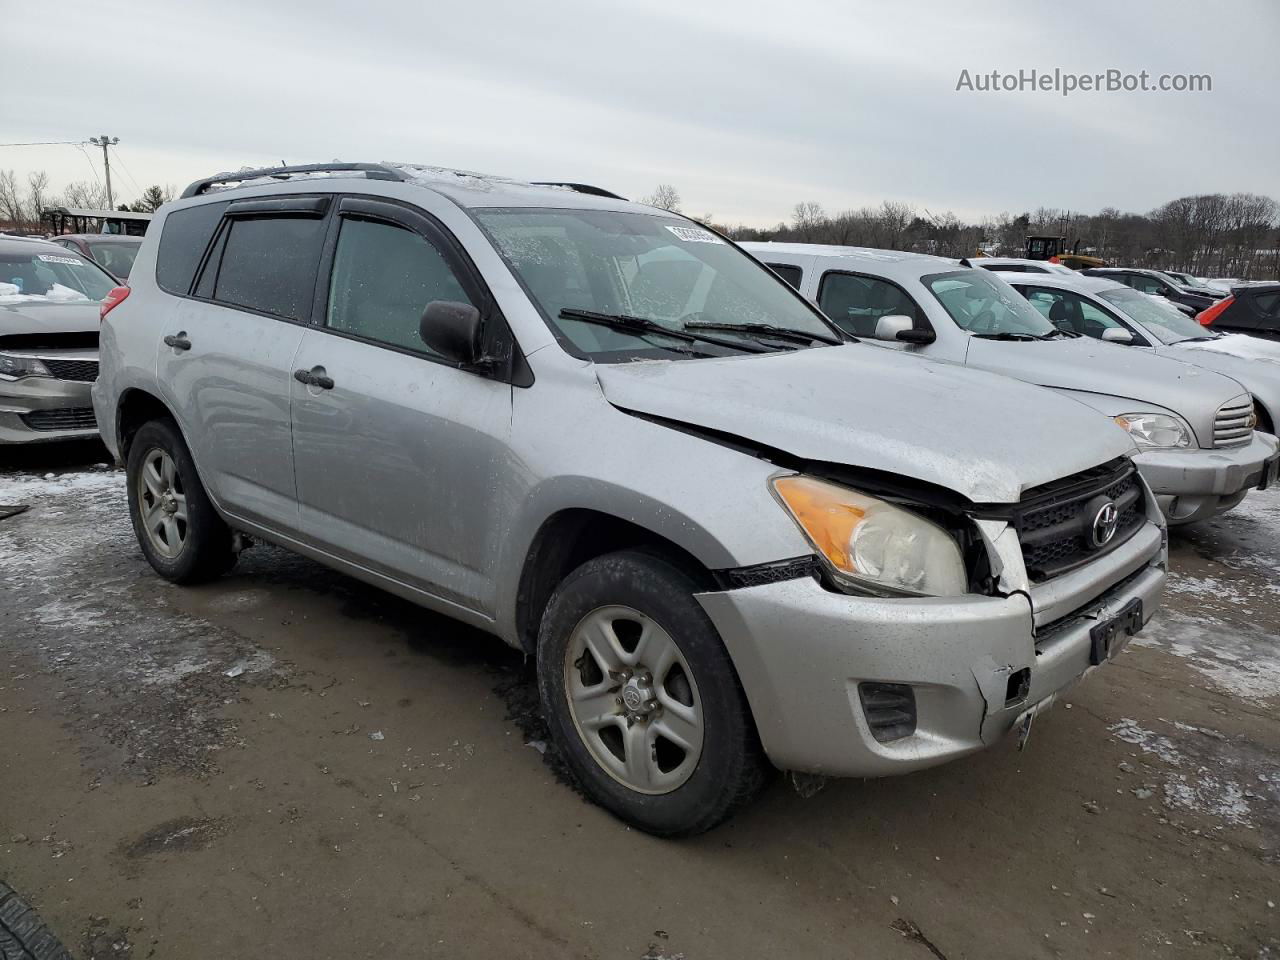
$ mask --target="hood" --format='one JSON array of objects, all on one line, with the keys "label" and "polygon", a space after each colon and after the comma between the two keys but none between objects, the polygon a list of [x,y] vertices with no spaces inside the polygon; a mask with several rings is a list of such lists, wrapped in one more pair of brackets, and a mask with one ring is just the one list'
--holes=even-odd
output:
[{"label": "hood", "polygon": [[997,341],[971,338],[968,350],[967,364],[1045,386],[1087,394],[1096,394],[1132,401],[1136,404],[1152,404],[1171,410],[1191,422],[1198,435],[1205,426],[1212,437],[1212,422],[1220,405],[1246,392],[1240,384],[1208,369],[1137,349],[1083,338],[1040,341]]},{"label": "hood", "polygon": [[1183,349],[1225,354],[1242,358],[1280,361],[1280,342],[1242,334],[1226,334],[1215,338],[1182,342],[1174,346]]},{"label": "hood", "polygon": [[1134,450],[1128,436],[1088,407],[1036,387],[951,364],[937,363],[863,344],[721,359],[641,362],[595,366],[605,399],[618,408],[713,430],[775,448],[802,459],[873,469],[932,483],[954,491],[975,502],[1012,503],[1027,489],[1095,466]]},{"label": "hood", "polygon": [[12,298],[18,302],[6,303],[0,298],[0,338],[15,335],[97,332],[100,327],[100,302],[87,300],[66,302],[50,301],[34,298]]}]

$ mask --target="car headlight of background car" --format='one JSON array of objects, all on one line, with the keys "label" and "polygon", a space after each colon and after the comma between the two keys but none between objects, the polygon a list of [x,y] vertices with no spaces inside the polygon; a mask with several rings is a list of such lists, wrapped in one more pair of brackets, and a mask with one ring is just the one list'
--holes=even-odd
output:
[{"label": "car headlight of background car", "polygon": [[777,496],[826,563],[837,580],[856,589],[889,595],[956,596],[968,593],[968,577],[959,543],[943,528],[909,510],[832,483],[801,475],[777,477],[772,482]]},{"label": "car headlight of background car", "polygon": [[1140,448],[1154,449],[1186,448],[1194,445],[1190,429],[1179,418],[1166,414],[1148,412],[1123,414],[1115,417],[1114,421],[1127,431]]},{"label": "car headlight of background car", "polygon": [[10,354],[0,352],[0,376],[13,379],[29,376],[51,376],[50,370],[38,359]]}]

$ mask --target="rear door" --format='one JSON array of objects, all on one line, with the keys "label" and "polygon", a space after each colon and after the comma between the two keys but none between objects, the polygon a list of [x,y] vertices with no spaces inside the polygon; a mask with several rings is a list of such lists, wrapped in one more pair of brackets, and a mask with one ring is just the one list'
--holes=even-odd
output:
[{"label": "rear door", "polygon": [[512,403],[511,384],[477,370],[462,370],[432,352],[419,337],[419,323],[427,303],[436,300],[467,302],[479,308],[490,331],[509,337],[506,326],[473,265],[445,227],[421,211],[378,199],[349,197],[340,202],[314,325],[306,335],[294,366],[309,382],[293,379],[293,435],[302,524],[307,540],[315,546],[464,608],[488,615],[494,608],[492,569],[509,504],[502,502],[502,476],[510,469],[508,445]]},{"label": "rear door", "polygon": [[1280,339],[1280,292],[1268,291],[1259,293],[1248,293],[1246,297],[1250,314],[1253,320],[1253,330],[1256,334],[1273,339]]},{"label": "rear door", "polygon": [[208,252],[189,292],[177,302],[158,346],[158,378],[170,405],[177,415],[206,485],[223,508],[238,517],[286,532],[296,530],[298,514],[289,408],[294,360],[310,317],[331,196],[277,197],[228,203]]}]

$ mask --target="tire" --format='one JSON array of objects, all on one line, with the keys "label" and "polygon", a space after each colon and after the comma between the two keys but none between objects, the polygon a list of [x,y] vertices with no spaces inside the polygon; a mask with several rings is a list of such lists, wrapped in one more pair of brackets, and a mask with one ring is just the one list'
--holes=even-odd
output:
[{"label": "tire", "polygon": [[70,955],[55,936],[45,925],[36,912],[5,883],[0,882],[0,956],[8,960],[72,960]]},{"label": "tire", "polygon": [[[231,530],[217,513],[200,482],[193,459],[175,423],[167,418],[147,422],[137,432],[130,446],[126,466],[130,515],[136,537],[147,560],[159,575],[174,583],[193,584],[215,578],[230,569],[236,561]],[[147,516],[157,518],[158,534],[149,533]]]},{"label": "tire", "polygon": [[734,666],[714,627],[694,597],[699,584],[672,560],[650,551],[628,550],[592,559],[568,575],[552,594],[540,624],[537,659],[540,699],[551,734],[576,781],[592,800],[629,824],[661,837],[693,836],[720,824],[753,798],[765,782],[769,767]]}]

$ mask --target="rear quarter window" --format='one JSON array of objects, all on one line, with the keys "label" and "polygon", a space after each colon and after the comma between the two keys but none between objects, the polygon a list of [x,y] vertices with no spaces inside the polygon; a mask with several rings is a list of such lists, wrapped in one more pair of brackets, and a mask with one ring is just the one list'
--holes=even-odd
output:
[{"label": "rear quarter window", "polygon": [[184,296],[189,293],[193,279],[204,253],[228,203],[224,201],[179,209],[168,214],[164,222],[157,255],[156,280],[161,289],[169,293]]}]

